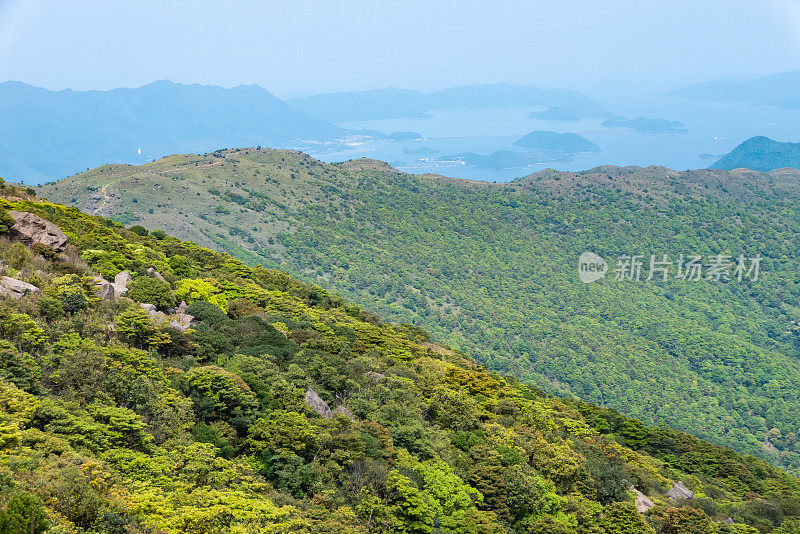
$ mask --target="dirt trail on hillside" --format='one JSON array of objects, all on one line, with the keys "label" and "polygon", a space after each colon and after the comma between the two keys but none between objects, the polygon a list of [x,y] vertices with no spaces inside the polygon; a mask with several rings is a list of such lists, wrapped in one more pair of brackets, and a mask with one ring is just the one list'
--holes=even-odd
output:
[{"label": "dirt trail on hillside", "polygon": [[102,199],[98,206],[93,210],[92,214],[95,215],[99,214],[106,205],[109,204],[111,198],[107,190],[107,186],[103,186],[99,189],[102,195]]}]

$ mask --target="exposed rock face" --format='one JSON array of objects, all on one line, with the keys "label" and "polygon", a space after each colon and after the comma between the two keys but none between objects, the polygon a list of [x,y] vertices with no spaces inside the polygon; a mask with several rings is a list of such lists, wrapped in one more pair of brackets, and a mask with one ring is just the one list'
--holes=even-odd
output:
[{"label": "exposed rock face", "polygon": [[17,279],[6,276],[2,276],[0,279],[0,295],[9,297],[18,300],[27,295],[38,292],[39,288],[33,285]]},{"label": "exposed rock face", "polygon": [[133,280],[128,271],[122,271],[115,276],[115,279],[113,284],[115,293],[115,297],[120,297],[126,295],[128,291],[128,283]]},{"label": "exposed rock face", "polygon": [[171,315],[175,315],[175,320],[171,321],[170,326],[183,333],[190,328],[193,321],[194,321],[194,317],[186,312],[188,306],[185,301],[182,301],[176,309],[170,309]]},{"label": "exposed rock face", "polygon": [[58,226],[42,218],[31,213],[12,210],[8,212],[14,219],[15,223],[11,228],[11,236],[28,245],[32,245],[38,243],[44,245],[57,252],[61,252],[65,249],[67,238]]},{"label": "exposed rock face", "polygon": [[319,396],[315,391],[309,388],[306,392],[305,397],[305,403],[312,409],[321,416],[325,418],[329,418],[333,417],[332,412],[326,402],[322,399]]},{"label": "exposed rock face", "polygon": [[139,303],[140,307],[145,311],[146,311],[148,315],[151,319],[155,319],[163,321],[166,319],[166,314],[160,311],[158,311],[155,305],[147,303]]},{"label": "exposed rock face", "polygon": [[97,297],[104,300],[109,300],[117,298],[116,291],[114,285],[110,282],[106,280],[99,276],[94,276],[94,291]]},{"label": "exposed rock face", "polygon": [[357,420],[344,406],[340,406],[333,410],[332,411],[325,401],[313,390],[309,388],[306,392],[305,397],[305,403],[312,409],[321,416],[328,419],[341,415],[346,417],[353,421]]},{"label": "exposed rock face", "polygon": [[677,481],[673,486],[666,494],[670,499],[677,502],[678,501],[688,499],[692,499],[694,495],[692,491],[685,486],[681,481]]},{"label": "exposed rock face", "polygon": [[352,421],[356,420],[352,413],[343,406],[338,406],[337,408],[332,411],[333,415],[342,415],[346,417]]},{"label": "exposed rock face", "polygon": [[132,279],[130,275],[126,270],[116,275],[114,282],[110,282],[98,276],[94,276],[95,294],[100,298],[106,300],[116,299],[126,295],[128,291],[127,285]]},{"label": "exposed rock face", "polygon": [[152,267],[151,267],[147,269],[147,271],[148,275],[152,277],[158,278],[160,280],[164,281],[164,279],[160,273]]},{"label": "exposed rock face", "polygon": [[375,381],[379,381],[385,378],[384,374],[373,371],[368,371],[364,373],[365,377]]},{"label": "exposed rock face", "polygon": [[641,515],[645,513],[655,506],[652,500],[635,488],[632,488],[632,491],[636,494],[635,503],[637,510]]}]

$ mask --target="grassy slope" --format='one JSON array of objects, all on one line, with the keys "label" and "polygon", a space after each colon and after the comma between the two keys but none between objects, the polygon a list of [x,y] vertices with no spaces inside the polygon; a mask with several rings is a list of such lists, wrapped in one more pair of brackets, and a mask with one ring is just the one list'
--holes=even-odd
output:
[{"label": "grassy slope", "polygon": [[[406,176],[377,161],[359,160],[331,167],[294,152],[241,150],[202,156],[176,156],[140,167],[106,166],[41,188],[44,195],[130,223],[165,229],[249,261],[283,269],[335,290],[393,320],[423,324],[439,339],[468,351],[496,370],[511,372],[550,391],[570,394],[619,409],[650,423],[663,423],[794,468],[800,463],[797,433],[800,404],[800,367],[792,321],[800,320],[797,307],[798,179],[796,173],[700,171],[680,173],[661,168],[602,168],[580,174],[545,171],[510,184],[491,184],[429,176]],[[675,282],[636,284],[607,281],[586,287],[574,275],[576,255],[589,248],[609,258],[622,254],[758,253],[766,258],[762,278],[757,283],[729,284]]]}]

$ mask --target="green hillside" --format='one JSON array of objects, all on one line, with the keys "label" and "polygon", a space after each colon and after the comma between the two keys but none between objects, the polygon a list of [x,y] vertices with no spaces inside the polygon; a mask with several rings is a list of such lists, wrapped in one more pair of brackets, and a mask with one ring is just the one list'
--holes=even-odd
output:
[{"label": "green hillside", "polygon": [[[418,327],[391,325],[323,290],[262,267],[248,267],[235,259],[156,232],[130,231],[116,223],[32,198],[7,183],[0,188],[0,258],[4,279],[34,285],[33,293],[0,300],[0,526],[4,532],[143,533],[334,533],[654,533],[792,533],[800,530],[800,481],[758,459],[736,453],[664,427],[651,427],[590,404],[563,401],[479,367],[463,354],[436,343]],[[59,253],[38,242],[29,247],[9,233],[11,209],[45,218],[66,233],[67,246]],[[96,296],[97,277],[111,279],[124,270],[132,275],[126,296],[103,300]],[[184,332],[169,325],[178,300],[186,300],[193,324]],[[686,500],[667,496],[666,491],[682,485],[694,495]]]},{"label": "green hillside", "polygon": [[729,170],[739,168],[745,168],[760,171],[767,171],[789,167],[796,169],[800,168],[800,143],[779,142],[763,136],[757,136],[743,142],[712,165],[712,168]]},{"label": "green hillside", "polygon": [[[106,166],[40,188],[41,195],[113,218],[124,224],[164,229],[205,246],[230,253],[248,263],[280,268],[306,281],[331,289],[390,320],[424,326],[439,340],[470,354],[495,371],[512,374],[551,393],[609,406],[651,424],[664,424],[796,471],[800,465],[800,368],[798,260],[800,180],[795,172],[704,171],[675,172],[662,168],[601,168],[579,173],[544,171],[505,185],[402,174],[379,162],[364,159],[330,166],[298,153],[247,149],[171,157],[143,166]],[[684,280],[616,281],[613,272],[618,255],[690,255],[763,257],[759,280]],[[577,257],[587,249],[605,257],[613,271],[604,279],[588,286],[577,279]]]}]

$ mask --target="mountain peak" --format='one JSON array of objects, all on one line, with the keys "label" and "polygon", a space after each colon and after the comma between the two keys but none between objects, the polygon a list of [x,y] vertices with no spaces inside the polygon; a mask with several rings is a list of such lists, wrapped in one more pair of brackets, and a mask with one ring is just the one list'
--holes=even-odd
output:
[{"label": "mountain peak", "polygon": [[745,168],[765,172],[788,167],[800,170],[800,143],[780,142],[765,136],[756,136],[746,140],[711,166],[711,168],[729,170],[740,168]]}]

